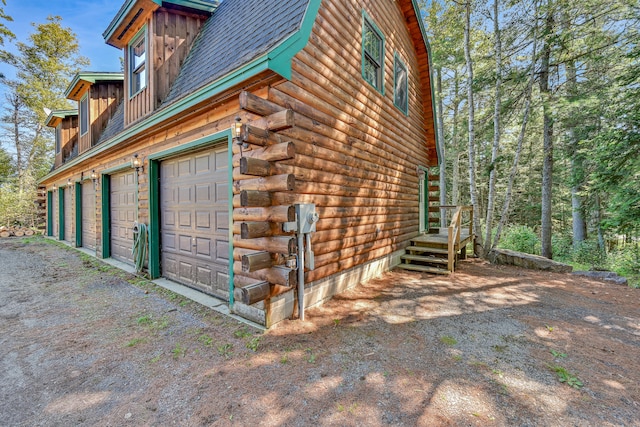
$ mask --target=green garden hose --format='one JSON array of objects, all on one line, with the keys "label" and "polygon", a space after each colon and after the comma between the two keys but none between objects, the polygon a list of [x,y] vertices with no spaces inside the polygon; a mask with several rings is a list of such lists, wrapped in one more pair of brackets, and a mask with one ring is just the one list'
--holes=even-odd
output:
[{"label": "green garden hose", "polygon": [[147,228],[146,224],[142,223],[134,223],[132,254],[134,258],[136,270],[138,273],[141,272],[144,267],[145,262],[147,253],[148,241],[147,236],[148,238]]}]

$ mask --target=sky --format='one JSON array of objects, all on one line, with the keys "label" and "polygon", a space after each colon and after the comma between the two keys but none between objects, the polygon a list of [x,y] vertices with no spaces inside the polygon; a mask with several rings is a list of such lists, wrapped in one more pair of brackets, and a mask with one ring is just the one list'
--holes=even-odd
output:
[{"label": "sky", "polygon": [[[62,17],[63,26],[71,28],[76,35],[80,46],[80,54],[90,59],[91,63],[84,71],[120,71],[120,64],[119,57],[123,55],[120,50],[105,43],[102,34],[125,0],[6,0],[5,13],[13,18],[13,22],[5,22],[5,24],[16,36],[15,41],[5,40],[4,50],[15,51],[14,42],[18,41],[27,42],[27,37],[35,31],[31,23],[44,23],[49,15],[56,15]],[[0,63],[0,72],[10,79],[15,75],[13,69],[5,64]]]}]

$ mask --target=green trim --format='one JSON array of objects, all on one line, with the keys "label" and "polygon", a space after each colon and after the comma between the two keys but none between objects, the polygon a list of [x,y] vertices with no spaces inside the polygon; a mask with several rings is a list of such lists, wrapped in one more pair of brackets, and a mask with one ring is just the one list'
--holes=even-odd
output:
[{"label": "green trim", "polygon": [[[79,121],[78,125],[79,129],[79,133],[80,137],[81,137],[88,134],[90,127],[90,122],[89,118],[90,114],[89,109],[88,92],[80,100],[78,106],[80,107],[78,108],[79,114]],[[85,99],[87,104],[86,113],[86,119],[87,125],[85,130],[83,134],[82,130],[82,123],[83,119],[82,108],[82,102],[85,101]]]},{"label": "green trim", "polygon": [[102,245],[102,258],[110,258],[111,254],[110,243],[110,216],[110,175],[106,174],[102,174],[101,179],[101,191],[102,225],[101,229]]},{"label": "green trim", "polygon": [[[409,77],[408,72],[409,74],[408,68],[404,62],[400,57],[397,51],[394,54],[394,59],[393,76],[394,80],[393,101],[394,106],[396,107],[407,116],[409,115],[409,82],[408,84]],[[396,69],[397,63],[400,63],[404,69],[407,75],[406,90],[406,97],[404,106],[399,106],[396,102],[396,90],[397,86],[396,77]]]},{"label": "green trim", "polygon": [[156,159],[149,159],[148,166],[149,190],[149,273],[151,279],[156,279],[160,277],[160,232],[159,197],[159,175],[160,161]]},{"label": "green trim", "polygon": [[85,81],[93,84],[100,81],[120,81],[124,80],[124,74],[119,72],[99,72],[84,71],[76,73],[76,74],[68,86],[64,93],[65,98],[68,98],[73,90],[80,81]]},{"label": "green trim", "polygon": [[81,182],[77,181],[74,185],[75,196],[75,220],[76,218],[75,235],[76,235],[75,242],[76,247],[82,247],[82,234],[83,230],[82,225],[83,214],[82,209],[82,186]]},{"label": "green trim", "polygon": [[304,48],[307,44],[321,4],[321,0],[310,0],[301,24],[299,30],[280,43],[267,54],[269,59],[268,68],[277,73],[290,81],[292,72],[291,67],[291,59]]},{"label": "green trim", "polygon": [[[103,39],[106,41],[111,38],[124,19],[127,15],[133,8],[137,4],[138,0],[127,0],[110,23],[107,28],[103,33]],[[162,0],[151,0],[159,6],[162,6]]]},{"label": "green trim", "polygon": [[232,312],[235,303],[234,292],[235,287],[234,280],[234,258],[233,254],[234,250],[233,239],[233,139],[231,130],[227,130],[228,146],[228,199],[229,237],[229,308]]},{"label": "green trim", "polygon": [[412,3],[425,46],[427,53],[428,60],[431,96],[433,116],[434,131],[437,159],[438,166],[443,161],[439,139],[437,117],[437,111],[436,107],[434,82],[433,75],[432,56],[430,44],[428,40],[427,34],[422,17],[420,7],[417,0],[412,0]]},{"label": "green trim", "polygon": [[49,237],[53,236],[53,209],[52,205],[53,201],[53,192],[51,191],[47,191],[47,236]]},{"label": "green trim", "polygon": [[102,240],[102,258],[111,258],[110,239],[110,221],[111,217],[110,212],[110,189],[111,185],[110,180],[110,175],[119,172],[133,168],[131,161],[130,163],[125,163],[106,169],[101,172],[101,192],[102,222],[102,228],[101,232]]},{"label": "green trim", "polygon": [[219,5],[218,1],[213,2],[206,0],[172,0],[168,1],[165,1],[165,3],[170,3],[175,5],[206,12],[211,13],[215,12]]},{"label": "green trim", "polygon": [[65,231],[64,210],[64,187],[58,187],[58,223],[59,227],[58,232],[58,240],[64,240]]},{"label": "green trim", "polygon": [[[361,72],[363,79],[377,91],[383,95],[385,94],[385,79],[384,75],[385,53],[386,40],[384,34],[363,8],[362,10],[361,49]],[[365,23],[380,37],[382,46],[381,47],[380,74],[380,87],[378,88],[373,85],[365,76],[365,39],[364,35],[365,27]]]},{"label": "green trim", "polygon": [[54,118],[58,118],[63,119],[69,116],[79,115],[78,114],[78,109],[69,109],[67,110],[57,110],[51,111],[45,120],[45,125],[49,127],[50,127],[50,123]]}]

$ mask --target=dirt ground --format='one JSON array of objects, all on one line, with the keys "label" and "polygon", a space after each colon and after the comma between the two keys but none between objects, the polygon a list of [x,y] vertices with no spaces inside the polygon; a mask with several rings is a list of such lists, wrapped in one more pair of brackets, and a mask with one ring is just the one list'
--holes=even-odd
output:
[{"label": "dirt ground", "polygon": [[0,239],[0,424],[7,426],[138,425],[237,426],[442,426],[640,426],[640,290],[574,276],[495,266],[476,260],[464,262],[450,278],[395,271],[336,298],[321,307],[307,310],[307,321],[285,321],[265,334],[61,245],[37,238],[26,240]]}]

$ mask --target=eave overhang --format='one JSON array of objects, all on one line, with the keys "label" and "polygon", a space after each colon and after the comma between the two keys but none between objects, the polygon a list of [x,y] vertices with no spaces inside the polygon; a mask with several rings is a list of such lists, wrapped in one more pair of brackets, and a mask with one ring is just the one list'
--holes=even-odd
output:
[{"label": "eave overhang", "polygon": [[89,89],[92,84],[103,81],[123,81],[124,77],[123,73],[115,72],[80,72],[75,75],[70,84],[65,92],[65,97],[70,100],[79,101]]},{"label": "eave overhang", "polygon": [[54,128],[58,126],[62,121],[64,119],[70,116],[78,116],[78,109],[71,109],[69,110],[55,110],[51,112],[48,116],[45,121],[46,126]]},{"label": "eave overhang", "polygon": [[109,25],[103,33],[104,40],[108,44],[121,49],[125,48],[133,36],[143,27],[147,20],[162,4],[162,0],[127,0],[123,5]]}]

